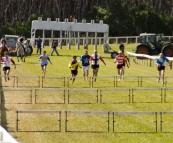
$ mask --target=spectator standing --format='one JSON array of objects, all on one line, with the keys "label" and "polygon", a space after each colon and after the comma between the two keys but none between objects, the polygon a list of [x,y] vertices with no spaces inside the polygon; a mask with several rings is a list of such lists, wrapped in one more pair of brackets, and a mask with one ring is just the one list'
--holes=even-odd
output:
[{"label": "spectator standing", "polygon": [[42,49],[42,40],[39,35],[38,38],[36,41],[37,49],[37,53],[36,51],[37,55],[39,51],[41,55],[42,50],[41,47]]},{"label": "spectator standing", "polygon": [[121,50],[123,54],[124,52],[125,47],[122,41],[121,44],[119,46],[120,52]]},{"label": "spectator standing", "polygon": [[7,52],[8,52],[8,48],[6,46],[6,40],[2,40],[2,44],[1,42],[2,45],[0,47],[0,54],[1,58],[0,56],[1,60],[4,56],[4,53]]},{"label": "spectator standing", "polygon": [[57,50],[57,41],[55,39],[52,44],[52,51],[50,55],[52,56],[54,52],[55,51],[58,57],[59,54]]},{"label": "spectator standing", "polygon": [[[8,50],[8,46],[6,44],[7,41],[6,40],[4,35],[3,35],[0,41],[0,46],[4,45]],[[5,42],[5,46],[4,44]],[[4,42],[4,43],[3,44],[3,42]]]}]

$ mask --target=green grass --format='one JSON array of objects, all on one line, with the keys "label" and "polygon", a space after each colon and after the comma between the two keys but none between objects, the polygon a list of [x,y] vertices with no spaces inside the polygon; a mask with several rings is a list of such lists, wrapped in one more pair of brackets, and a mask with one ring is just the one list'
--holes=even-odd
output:
[{"label": "green grass", "polygon": [[[83,81],[82,76],[82,70],[79,69],[77,78],[73,86],[69,81],[69,86],[71,91],[70,104],[67,103],[67,93],[65,94],[66,100],[64,105],[63,102],[63,92],[61,91],[56,94],[55,91],[39,91],[37,94],[37,105],[34,101],[35,92],[33,86],[38,84],[38,80],[30,78],[25,79],[19,79],[20,88],[25,85],[32,85],[27,89],[32,89],[32,104],[16,104],[21,103],[29,102],[28,91],[24,96],[23,92],[4,92],[5,99],[5,103],[1,104],[1,125],[5,126],[14,137],[21,143],[89,143],[87,142],[96,143],[122,143],[126,142],[131,143],[144,143],[148,142],[155,143],[163,143],[161,142],[169,143],[173,142],[173,135],[170,133],[115,133],[118,132],[132,131],[155,132],[155,115],[124,115],[116,116],[116,121],[115,132],[113,133],[112,113],[110,116],[110,133],[71,132],[65,132],[65,116],[64,111],[71,110],[98,111],[110,112],[132,111],[147,111],[149,112],[172,111],[173,103],[157,103],[160,99],[160,92],[157,90],[147,91],[143,90],[139,91],[139,90],[134,91],[134,101],[137,103],[128,103],[128,90],[121,91],[117,90],[114,92],[115,89],[138,88],[138,83],[136,78],[126,78],[119,83],[117,87],[113,87],[113,78],[102,78],[105,76],[117,76],[116,66],[110,56],[110,54],[103,53],[101,46],[98,46],[98,52],[104,59],[106,63],[106,66],[100,61],[99,77],[93,88],[89,88],[89,81]],[[69,119],[68,124],[69,130],[92,130],[107,131],[107,114],[78,114],[80,115],[73,114],[69,114],[68,119]],[[70,70],[67,66],[71,60],[73,55],[81,56],[84,52],[84,49],[77,50],[72,46],[72,50],[68,50],[65,46],[59,52],[60,56],[52,56],[50,57],[53,64],[48,64],[46,76],[61,76],[66,77],[70,76]],[[41,69],[38,59],[39,54],[36,54],[36,49],[34,49],[33,55],[26,58],[26,63],[18,63],[16,57],[13,57],[17,65],[15,70],[12,65],[10,76],[42,76]],[[54,131],[58,129],[58,114],[33,114],[19,113],[19,131],[23,132],[16,132],[16,110],[58,110],[62,111],[62,132],[24,132],[27,130],[52,130]],[[126,68],[125,75],[128,76],[157,76],[157,71],[155,66],[153,67],[145,66],[141,64],[136,64],[131,61],[130,69]],[[46,87],[59,87],[58,89],[62,88],[67,91],[67,81],[64,87],[62,78],[58,83],[55,79],[45,79],[44,83]],[[156,78],[151,79],[147,78],[142,81],[142,87],[153,88],[163,88],[162,84],[156,82]],[[164,131],[171,131],[173,125],[171,121],[172,115],[163,115],[164,125]],[[13,88],[12,77],[9,82],[5,83],[2,77],[2,83],[5,89],[8,88]],[[96,97],[95,90],[99,90],[98,95],[100,100],[100,90],[103,90],[102,95],[102,103],[96,103]],[[126,50],[131,51],[137,45],[131,44],[126,46]],[[172,76],[172,70],[166,67],[166,76]],[[168,91],[167,101],[172,101],[172,91]],[[118,45],[110,45],[114,50],[118,51]],[[89,46],[89,54],[93,54],[93,46]],[[168,83],[167,87],[172,87],[172,80],[168,79]],[[44,47],[48,54],[52,51],[49,47]],[[86,91],[82,90],[94,90],[94,92],[88,92],[88,97]],[[74,91],[74,89],[81,90],[80,92]],[[88,73],[92,76],[92,70]],[[149,101],[153,101],[153,103],[146,103]],[[92,104],[85,104],[86,101]],[[108,89],[112,89],[112,91],[107,91]],[[160,117],[158,117],[158,122],[160,121]],[[54,103],[52,104],[44,104],[46,103]]]}]

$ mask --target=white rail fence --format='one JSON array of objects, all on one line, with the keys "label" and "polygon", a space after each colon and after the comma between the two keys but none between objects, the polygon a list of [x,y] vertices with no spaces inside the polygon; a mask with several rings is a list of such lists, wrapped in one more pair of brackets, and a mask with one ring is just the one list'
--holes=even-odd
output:
[{"label": "white rail fence", "polygon": [[[120,44],[122,42],[126,44],[134,43],[136,44],[140,42],[140,37],[138,36],[123,36],[119,37],[108,37],[108,43],[111,44]],[[52,42],[52,38],[48,38],[44,38],[44,42],[45,44],[43,45],[47,46],[50,46]],[[88,45],[94,45],[95,43],[95,37],[88,37]],[[97,43],[98,45],[102,45],[104,42],[104,37],[97,37]],[[80,45],[83,45],[83,47],[86,43],[86,37],[80,37]],[[76,44],[78,40],[78,38],[71,37],[71,44]],[[173,37],[173,36],[165,36],[163,37],[167,40],[165,41],[171,41]],[[68,41],[68,39],[66,38],[62,38],[63,43],[66,45],[67,45]],[[60,41],[60,38],[53,38],[55,40]]]}]

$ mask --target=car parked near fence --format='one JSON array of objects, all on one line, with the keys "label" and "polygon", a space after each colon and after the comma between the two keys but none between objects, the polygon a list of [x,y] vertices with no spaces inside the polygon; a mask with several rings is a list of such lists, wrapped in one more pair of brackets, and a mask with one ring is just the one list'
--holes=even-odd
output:
[{"label": "car parked near fence", "polygon": [[7,47],[8,45],[8,50],[10,55],[15,55],[16,53],[16,43],[19,37],[18,35],[5,35],[5,38],[7,42],[6,43]]},{"label": "car parked near fence", "polygon": [[[8,45],[8,50],[10,55],[16,55],[17,53],[16,44],[19,37],[18,35],[5,35],[5,38],[7,42],[6,43],[7,47]],[[26,47],[26,53],[27,55],[31,55],[33,51],[33,50],[32,46],[30,44],[27,44]],[[29,41],[27,42],[29,43]]]}]

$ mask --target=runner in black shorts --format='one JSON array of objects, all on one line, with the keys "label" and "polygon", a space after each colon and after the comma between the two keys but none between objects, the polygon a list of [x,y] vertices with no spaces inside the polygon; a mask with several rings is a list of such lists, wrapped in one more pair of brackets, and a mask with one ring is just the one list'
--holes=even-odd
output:
[{"label": "runner in black shorts", "polygon": [[99,68],[99,65],[91,65],[92,70],[93,69],[95,69]]},{"label": "runner in black shorts", "polygon": [[158,73],[158,77],[157,82],[161,81],[160,80],[161,77],[162,79],[162,84],[166,83],[165,82],[164,80],[165,72],[165,62],[168,62],[170,67],[169,59],[165,56],[164,57],[163,53],[160,53],[158,57],[156,58],[156,62]]},{"label": "runner in black shorts", "polygon": [[90,58],[91,66],[92,70],[93,68],[93,76],[94,82],[96,82],[96,78],[98,73],[99,65],[99,60],[101,60],[106,66],[106,64],[103,59],[98,53],[97,55],[97,50],[94,50],[94,54],[93,55],[92,54]]},{"label": "runner in black shorts", "polygon": [[14,60],[10,57],[8,56],[8,52],[6,52],[8,51],[4,52],[4,56],[1,61],[1,64],[3,64],[4,78],[6,82],[8,78],[8,80],[10,80],[9,76],[10,70],[10,63],[11,61],[16,69],[16,66]]},{"label": "runner in black shorts", "polygon": [[78,58],[75,56],[73,56],[73,60],[68,64],[70,65],[68,65],[71,70],[71,76],[70,80],[72,80],[72,85],[74,83],[76,75],[78,74],[78,67],[82,68],[82,67],[78,61],[76,59]]},{"label": "runner in black shorts", "polygon": [[10,67],[3,67],[3,71],[5,71],[9,70],[10,72]]}]

